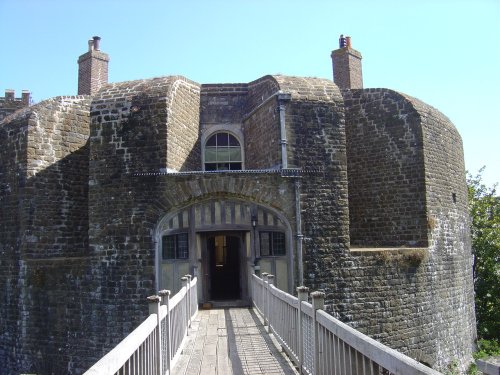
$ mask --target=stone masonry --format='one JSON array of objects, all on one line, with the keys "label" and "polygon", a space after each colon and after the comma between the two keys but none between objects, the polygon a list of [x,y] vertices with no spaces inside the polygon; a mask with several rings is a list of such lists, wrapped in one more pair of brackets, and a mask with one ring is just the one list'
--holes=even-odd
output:
[{"label": "stone masonry", "polygon": [[0,122],[6,117],[20,109],[29,106],[31,103],[31,96],[29,90],[23,90],[20,98],[15,98],[15,91],[10,89],[6,89],[4,97],[0,97]]},{"label": "stone masonry", "polygon": [[[212,234],[240,236],[243,249],[240,269],[242,280],[258,265],[275,268],[283,289],[292,293],[299,284],[325,292],[327,311],[360,331],[440,371],[455,359],[463,370],[470,360],[475,338],[472,272],[462,140],[450,121],[437,110],[413,97],[390,90],[343,86],[326,79],[283,76],[266,76],[249,83],[223,84],[200,84],[179,76],[105,84],[88,95],[53,98],[15,112],[0,123],[0,366],[8,373],[81,374],[136,327],[148,313],[145,297],[164,287],[164,264],[200,276],[200,303],[210,301],[210,274],[207,268],[207,238]],[[242,170],[205,171],[206,141],[218,133],[230,134],[241,144]],[[168,261],[161,259],[161,236],[185,232],[189,235],[189,259]],[[259,232],[283,231],[287,254],[271,257],[260,254]],[[360,69],[345,66],[361,82]],[[350,45],[331,55],[345,54]]]}]

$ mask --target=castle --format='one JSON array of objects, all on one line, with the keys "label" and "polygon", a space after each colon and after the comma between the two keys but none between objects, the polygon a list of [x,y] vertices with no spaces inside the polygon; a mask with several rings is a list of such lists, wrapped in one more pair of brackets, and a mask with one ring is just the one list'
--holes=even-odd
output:
[{"label": "castle", "polygon": [[99,37],[94,37],[79,60],[78,96],[52,98],[7,115],[0,124],[0,367],[5,373],[80,374],[130,332],[148,314],[145,298],[160,289],[178,290],[180,277],[188,273],[198,276],[200,303],[215,304],[223,299],[248,304],[249,274],[256,272],[274,273],[278,287],[293,294],[298,284],[326,292],[327,311],[366,334],[440,371],[455,359],[463,369],[471,359],[475,336],[475,324],[467,196],[461,135],[441,112],[413,97],[387,89],[363,89],[361,54],[351,46],[350,38],[341,38],[339,48],[331,53],[335,80],[284,76],[265,76],[247,84],[200,84],[179,76],[107,84],[109,56],[100,50]]}]

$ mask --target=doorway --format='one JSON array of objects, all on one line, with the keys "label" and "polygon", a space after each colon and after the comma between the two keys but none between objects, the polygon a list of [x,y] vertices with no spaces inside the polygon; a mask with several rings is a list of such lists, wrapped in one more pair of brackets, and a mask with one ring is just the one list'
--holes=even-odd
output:
[{"label": "doorway", "polygon": [[208,265],[210,277],[209,288],[210,300],[235,300],[241,298],[240,252],[241,246],[241,240],[239,236],[220,234],[214,234],[207,238]]}]

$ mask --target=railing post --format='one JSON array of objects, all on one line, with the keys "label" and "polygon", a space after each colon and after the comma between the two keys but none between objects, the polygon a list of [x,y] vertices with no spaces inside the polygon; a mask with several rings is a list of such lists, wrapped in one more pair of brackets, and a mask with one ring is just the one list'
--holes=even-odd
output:
[{"label": "railing post", "polygon": [[314,345],[313,349],[314,357],[314,366],[313,375],[320,375],[320,367],[319,363],[320,358],[319,345],[319,329],[317,321],[317,310],[324,309],[324,305],[325,293],[317,291],[311,293],[313,312],[313,323]]},{"label": "railing post", "polygon": [[271,288],[272,284],[274,287],[274,275],[269,274],[268,276],[267,274],[268,284],[268,333],[272,333],[272,316],[274,312],[273,309],[274,304],[273,302],[273,298],[271,290]]},{"label": "railing post", "polygon": [[189,321],[188,312],[189,308],[188,293],[189,288],[188,287],[188,278],[184,276],[184,277],[181,278],[182,286],[184,288],[186,288],[185,303],[185,316],[186,314],[185,320],[186,332],[186,336],[189,336]]},{"label": "railing post", "polygon": [[169,375],[171,372],[171,344],[172,340],[171,335],[171,324],[169,304],[170,296],[171,293],[170,290],[162,290],[157,293],[161,298],[161,305],[165,305],[167,313],[165,319],[165,323],[166,331],[165,329],[166,341],[166,347],[164,348],[165,352],[166,362],[166,372],[167,370]]},{"label": "railing post", "polygon": [[299,328],[298,333],[297,341],[299,349],[299,373],[302,374],[303,372],[304,353],[303,330],[302,307],[302,302],[308,300],[308,296],[309,288],[302,286],[297,287],[298,299],[298,312],[297,323]]},{"label": "railing post", "polygon": [[191,326],[192,321],[191,320],[191,283],[192,277],[190,274],[186,274],[185,277],[187,277],[188,280],[187,285],[188,289],[187,290],[188,309],[187,311],[188,317],[188,328],[192,327]]},{"label": "railing post", "polygon": [[156,338],[154,344],[155,348],[154,348],[156,359],[154,366],[155,370],[154,371],[156,375],[161,375],[162,367],[161,342],[161,337],[160,314],[160,297],[156,295],[148,296],[149,310],[149,314],[157,314]]},{"label": "railing post", "polygon": [[268,278],[268,273],[266,272],[262,274],[263,286],[263,293],[262,297],[263,301],[263,311],[264,321],[264,325],[265,327],[268,323],[267,308],[267,285],[268,281],[267,276]]}]

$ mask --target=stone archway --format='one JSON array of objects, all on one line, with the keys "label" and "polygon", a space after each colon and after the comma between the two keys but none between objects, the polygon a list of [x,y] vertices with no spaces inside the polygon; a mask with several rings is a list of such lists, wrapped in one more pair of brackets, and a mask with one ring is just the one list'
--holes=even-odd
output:
[{"label": "stone archway", "polygon": [[[293,277],[295,247],[290,224],[283,214],[274,209],[244,200],[212,198],[169,212],[160,219],[156,229],[156,277],[158,289],[168,289],[175,293],[180,287],[179,278],[188,273],[198,277],[200,302],[204,302],[214,298],[223,298],[248,299],[248,277],[257,269],[275,274],[278,287],[286,291],[290,291],[294,282]],[[226,274],[215,271],[211,262],[210,241],[217,236],[238,238],[238,245],[233,241],[231,247],[236,248],[237,253],[229,261],[237,276],[239,291],[219,290],[217,278],[236,278],[228,269]],[[273,253],[266,247],[261,254],[261,246],[269,246],[268,242],[260,241],[260,237],[271,233],[279,233],[284,251]]]}]

